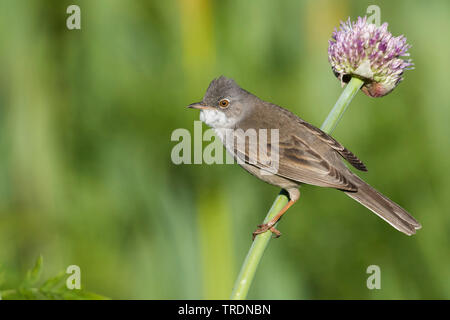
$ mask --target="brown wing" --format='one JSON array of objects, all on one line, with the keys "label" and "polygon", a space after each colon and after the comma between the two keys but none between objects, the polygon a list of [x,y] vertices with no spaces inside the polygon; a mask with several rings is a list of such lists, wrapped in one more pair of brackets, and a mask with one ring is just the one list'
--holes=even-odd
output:
[{"label": "brown wing", "polygon": [[344,158],[354,167],[359,170],[364,171],[368,171],[367,168],[361,160],[357,158],[354,154],[347,149],[341,144],[332,137],[318,128],[300,119],[299,119],[301,124],[308,128],[310,131],[335,150]]},{"label": "brown wing", "polygon": [[[346,178],[344,173],[346,169],[344,165],[336,167],[332,162],[310,147],[306,142],[296,135],[279,137],[279,148],[277,149],[269,143],[267,145],[267,154],[259,152],[256,154],[257,150],[249,150],[248,143],[244,144],[234,143],[234,153],[238,159],[261,169],[265,169],[272,173],[274,169],[277,175],[299,182],[325,187],[330,187],[348,191],[357,191],[357,187]],[[331,150],[328,155],[333,160],[341,161],[335,152]],[[279,160],[270,156],[279,150]]]}]

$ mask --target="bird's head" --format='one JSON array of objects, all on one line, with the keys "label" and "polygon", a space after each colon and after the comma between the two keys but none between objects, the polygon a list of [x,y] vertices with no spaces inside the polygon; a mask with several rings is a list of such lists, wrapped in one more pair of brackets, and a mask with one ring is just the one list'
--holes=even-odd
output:
[{"label": "bird's head", "polygon": [[239,87],[234,80],[221,76],[211,82],[201,102],[194,103],[189,105],[188,108],[198,109],[201,110],[200,116],[200,120],[206,124],[214,128],[233,128],[238,121],[244,116],[246,110],[245,107],[244,100],[251,94]]}]

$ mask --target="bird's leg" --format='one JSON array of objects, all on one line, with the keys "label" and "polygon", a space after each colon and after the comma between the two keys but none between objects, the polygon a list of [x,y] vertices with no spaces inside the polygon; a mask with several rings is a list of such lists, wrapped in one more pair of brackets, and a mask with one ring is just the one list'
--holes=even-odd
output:
[{"label": "bird's leg", "polygon": [[274,226],[285,212],[297,201],[297,199],[295,200],[290,200],[280,211],[280,212],[267,223],[259,225],[258,224],[258,229],[253,232],[253,240],[254,240],[256,236],[269,230],[273,233],[274,233],[276,238],[278,238],[281,234],[281,232],[277,230]]}]

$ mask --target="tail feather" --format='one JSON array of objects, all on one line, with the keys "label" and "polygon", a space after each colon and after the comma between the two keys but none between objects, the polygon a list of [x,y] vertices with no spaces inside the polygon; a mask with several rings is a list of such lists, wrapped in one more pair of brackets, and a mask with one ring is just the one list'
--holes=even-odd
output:
[{"label": "tail feather", "polygon": [[421,224],[405,210],[373,188],[358,177],[354,175],[353,183],[357,186],[358,190],[357,192],[344,192],[350,197],[362,204],[398,230],[408,235],[412,235],[416,233],[416,230],[421,228]]}]

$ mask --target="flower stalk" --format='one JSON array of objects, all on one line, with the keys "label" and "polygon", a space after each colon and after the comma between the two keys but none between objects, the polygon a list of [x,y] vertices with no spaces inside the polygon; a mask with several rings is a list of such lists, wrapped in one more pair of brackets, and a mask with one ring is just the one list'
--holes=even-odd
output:
[{"label": "flower stalk", "polygon": [[332,109],[323,123],[320,129],[329,134],[334,130],[345,112],[349,104],[358,91],[364,83],[362,80],[356,77],[352,77],[350,81],[347,85]]}]

